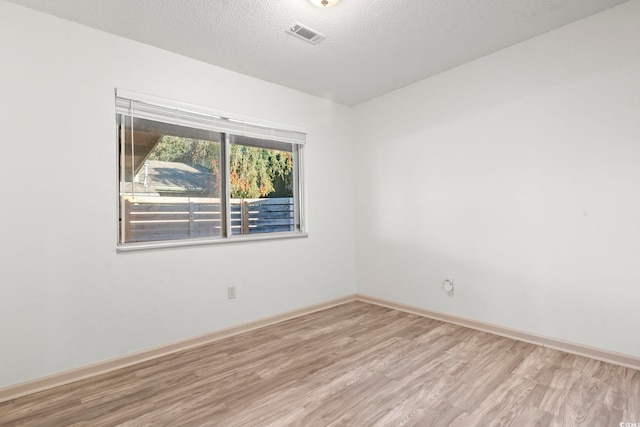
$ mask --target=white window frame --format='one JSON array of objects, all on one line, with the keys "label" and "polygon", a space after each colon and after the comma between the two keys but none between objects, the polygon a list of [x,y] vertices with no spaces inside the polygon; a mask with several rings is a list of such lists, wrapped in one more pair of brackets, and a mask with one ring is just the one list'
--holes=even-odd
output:
[{"label": "white window frame", "polygon": [[[123,176],[124,160],[120,154],[122,149],[121,135],[116,135],[117,147],[117,180],[118,202],[116,218],[119,227],[116,233],[117,251],[126,251],[173,247],[201,245],[307,237],[304,183],[304,146],[306,142],[306,132],[302,129],[194,105],[138,93],[121,89],[115,89],[116,123],[119,116],[128,116],[222,133],[226,135],[221,142],[224,146],[222,150],[221,167],[223,175],[223,183],[222,188],[224,227],[220,237],[213,237],[141,242],[123,242],[123,234],[124,220],[119,220],[123,207],[123,198],[121,186]],[[294,160],[293,174],[294,190],[294,224],[297,229],[293,231],[233,235],[231,231],[231,203],[228,171],[231,135],[256,138],[292,144]]]}]

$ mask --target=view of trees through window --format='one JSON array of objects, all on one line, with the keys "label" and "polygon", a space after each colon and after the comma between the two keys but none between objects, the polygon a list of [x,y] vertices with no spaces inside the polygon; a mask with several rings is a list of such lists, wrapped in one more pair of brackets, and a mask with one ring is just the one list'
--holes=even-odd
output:
[{"label": "view of trees through window", "polygon": [[118,223],[119,244],[196,239],[226,239],[253,234],[277,233],[282,234],[302,231],[301,174],[302,147],[306,136],[300,132],[277,129],[219,117],[205,115],[117,98],[118,158],[119,193],[120,197]]},{"label": "view of trees through window", "polygon": [[[292,177],[293,165],[292,153],[278,150],[235,144],[231,144],[229,170],[231,198],[293,197],[293,181]],[[183,163],[195,167],[207,169],[209,178],[202,189],[202,197],[220,197],[220,143],[175,136],[165,135],[160,140],[149,155],[148,160]]]}]

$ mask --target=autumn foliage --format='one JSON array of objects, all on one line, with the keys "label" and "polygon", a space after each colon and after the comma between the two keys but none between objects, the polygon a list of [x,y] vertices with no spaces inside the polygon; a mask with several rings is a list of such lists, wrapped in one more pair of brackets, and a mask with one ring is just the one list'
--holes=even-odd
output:
[{"label": "autumn foliage", "polygon": [[[229,159],[230,192],[232,198],[265,198],[276,191],[276,184],[281,192],[292,194],[292,181],[293,159],[291,152],[235,144],[231,144]],[[170,136],[163,136],[150,155],[148,159],[184,163],[206,169],[210,173],[204,195],[211,197],[220,197],[220,142]]]}]

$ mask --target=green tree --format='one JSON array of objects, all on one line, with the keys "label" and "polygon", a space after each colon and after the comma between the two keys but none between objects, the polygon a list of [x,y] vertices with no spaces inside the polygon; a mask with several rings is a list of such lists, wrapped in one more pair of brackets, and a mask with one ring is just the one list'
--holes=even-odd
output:
[{"label": "green tree", "polygon": [[[291,197],[293,193],[292,177],[293,159],[290,152],[232,144],[230,148],[230,163],[229,168],[231,198],[263,198],[277,191],[277,197]],[[207,183],[210,190],[209,197],[217,197],[220,189],[220,142],[215,142],[166,135],[162,137],[148,158],[154,160],[178,162],[204,167],[211,171],[211,180]]]},{"label": "green tree", "polygon": [[230,182],[231,198],[261,198],[266,197],[275,191],[274,182],[278,179],[284,180],[291,175],[293,165],[291,153],[275,150],[233,144],[231,148],[230,159]]}]

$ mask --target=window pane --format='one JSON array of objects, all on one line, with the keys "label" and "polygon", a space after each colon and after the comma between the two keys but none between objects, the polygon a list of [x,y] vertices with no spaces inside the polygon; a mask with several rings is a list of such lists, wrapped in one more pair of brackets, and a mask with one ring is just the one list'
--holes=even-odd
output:
[{"label": "window pane", "polygon": [[234,235],[285,233],[274,237],[287,237],[286,232],[302,236],[305,230],[302,191],[302,154],[306,136],[301,132],[261,125],[210,114],[195,106],[174,105],[170,100],[167,105],[119,97],[116,92],[116,111],[118,138],[119,214],[119,245],[123,250],[131,242],[130,249],[166,246],[155,243],[172,242],[170,246],[207,243],[208,240],[224,241]]},{"label": "window pane", "polygon": [[221,237],[224,219],[221,204],[221,135],[215,132],[141,119],[120,115],[119,119],[120,189],[121,200],[120,209],[120,242],[124,243],[212,237]]},{"label": "window pane", "polygon": [[[295,150],[292,144],[275,143],[272,141],[238,137],[234,136],[230,145],[229,162],[229,182],[231,198],[231,226],[232,234],[246,234],[295,231],[299,229],[296,223],[294,198],[297,192],[294,177],[295,160],[294,155]],[[239,141],[248,143],[242,145]]]}]

